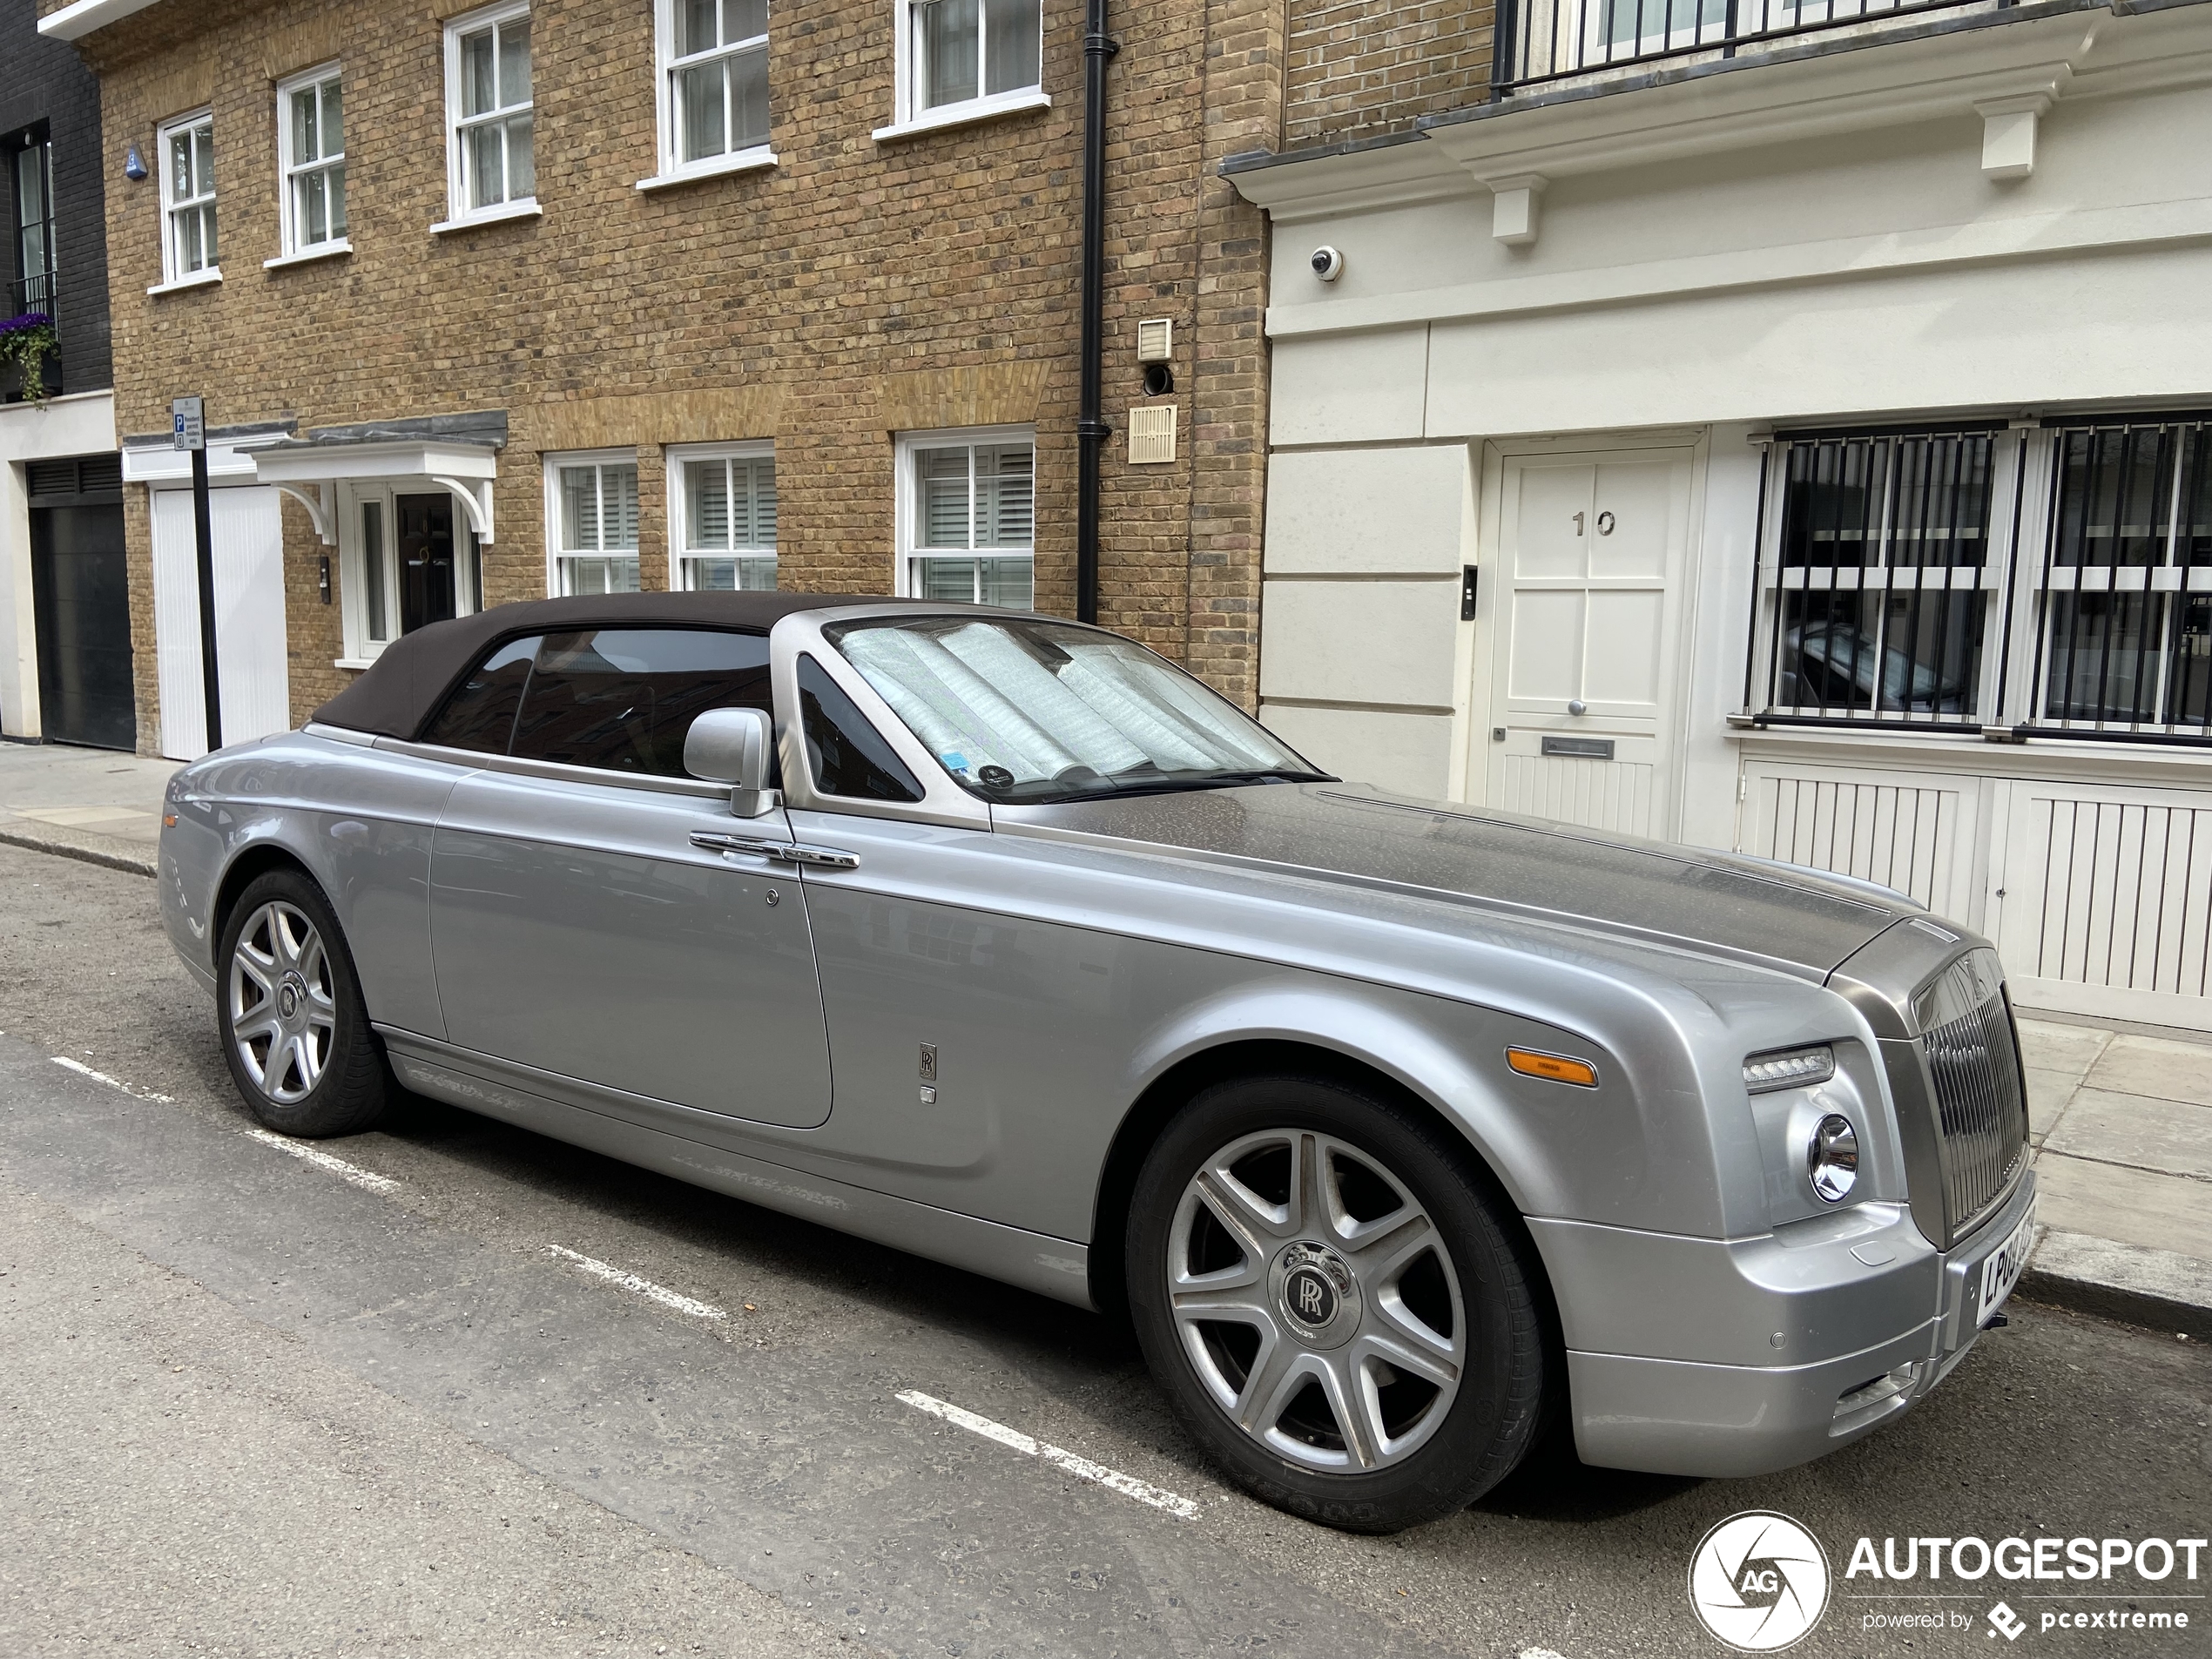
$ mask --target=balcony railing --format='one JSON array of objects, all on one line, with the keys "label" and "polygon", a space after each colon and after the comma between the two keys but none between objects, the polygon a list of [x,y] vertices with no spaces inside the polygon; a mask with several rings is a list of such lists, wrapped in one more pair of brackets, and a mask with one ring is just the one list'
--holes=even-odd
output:
[{"label": "balcony railing", "polygon": [[51,318],[55,316],[57,285],[56,273],[44,271],[7,284],[10,303],[4,307],[6,315],[12,316],[31,312],[44,313]]},{"label": "balcony railing", "polygon": [[2001,9],[2012,0],[1515,0],[1500,8],[1492,87],[1494,98],[1622,66],[1699,55],[1728,58],[1743,46],[1824,31],[1849,30],[1938,10]]}]

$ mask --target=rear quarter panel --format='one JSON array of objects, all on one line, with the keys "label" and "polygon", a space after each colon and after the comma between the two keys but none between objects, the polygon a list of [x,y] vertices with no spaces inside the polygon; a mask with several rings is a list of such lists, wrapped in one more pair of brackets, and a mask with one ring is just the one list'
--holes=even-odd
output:
[{"label": "rear quarter panel", "polygon": [[[279,850],[306,868],[328,898],[343,929],[373,1020],[439,1037],[444,1029],[431,968],[428,900],[429,855],[436,818],[465,769],[300,732],[209,757],[178,776],[179,825],[164,833],[164,907],[172,938],[212,968],[215,896],[239,860],[262,850]],[[168,887],[172,844],[179,897],[172,907]]]}]

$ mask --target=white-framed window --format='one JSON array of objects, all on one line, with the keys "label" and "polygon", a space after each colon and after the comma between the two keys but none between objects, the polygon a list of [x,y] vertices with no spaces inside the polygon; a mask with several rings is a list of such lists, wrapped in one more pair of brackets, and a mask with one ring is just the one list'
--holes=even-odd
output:
[{"label": "white-framed window", "polygon": [[333,63],[281,83],[278,88],[281,246],[285,256],[341,251],[348,246],[341,78],[339,65]]},{"label": "white-framed window", "polygon": [[551,529],[550,590],[556,596],[639,590],[638,543],[639,505],[637,466],[634,450],[621,450],[547,455],[548,524]]},{"label": "white-framed window", "polygon": [[1031,427],[1016,427],[901,434],[897,452],[900,592],[907,597],[977,602],[1027,610],[1033,604],[1035,431]]},{"label": "white-framed window", "polygon": [[777,500],[772,444],[760,442],[738,445],[671,447],[667,452],[671,525],[677,561],[674,585],[685,590],[772,590],[776,587]]},{"label": "white-framed window", "polygon": [[898,106],[894,126],[877,132],[879,138],[895,136],[904,129],[929,127],[1049,103],[1042,88],[1042,0],[896,0]]},{"label": "white-framed window", "polygon": [[219,277],[212,111],[203,110],[165,124],[158,132],[163,207],[164,279],[167,284]]},{"label": "white-framed window", "polygon": [[661,134],[660,172],[664,178],[731,170],[745,163],[770,161],[769,0],[656,0],[658,43],[662,71],[658,98]]},{"label": "white-framed window", "polygon": [[1990,732],[2082,738],[2212,745],[2212,414],[2189,412],[2054,415],[2039,423],[2000,420],[1777,435],[1770,455],[1748,712],[1756,724]]},{"label": "white-framed window", "polygon": [[481,549],[461,509],[445,489],[426,481],[419,484],[347,483],[341,486],[339,513],[340,593],[345,667],[364,668],[401,633],[448,617],[473,614],[482,607]]},{"label": "white-framed window", "polygon": [[535,206],[530,14],[526,0],[475,11],[448,23],[445,34],[449,170],[449,222],[507,216]]}]

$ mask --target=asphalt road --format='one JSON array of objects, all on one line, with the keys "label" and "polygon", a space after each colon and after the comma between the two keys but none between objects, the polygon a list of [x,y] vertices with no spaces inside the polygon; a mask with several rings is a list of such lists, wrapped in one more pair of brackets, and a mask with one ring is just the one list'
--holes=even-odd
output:
[{"label": "asphalt road", "polygon": [[[421,1100],[379,1132],[320,1146],[356,1177],[254,1139],[214,1047],[212,1011],[165,946],[148,880],[0,846],[0,1653],[974,1655],[1715,1655],[1683,1592],[1690,1551],[1715,1521],[1743,1509],[1780,1510],[1811,1527],[1840,1573],[1858,1536],[2202,1536],[2212,1516],[2212,1359],[2203,1345],[2025,1305],[1903,1423],[1811,1467],[1756,1480],[1700,1482],[1596,1471],[1554,1455],[1460,1516],[1392,1540],[1356,1539],[1295,1521],[1232,1493],[1174,1426],[1130,1344],[1098,1318]],[[2212,1653],[2212,1602],[2177,1575],[2159,1606],[2193,1613],[2188,1633],[2041,1631],[2034,1596],[2099,1590],[2074,1583],[1959,1585],[1962,1630],[1869,1633],[1864,1613],[1918,1607],[1848,1581],[1800,1654]],[[902,1403],[907,1391],[947,1401],[1191,1503],[1189,1519]],[[2032,1622],[2018,1642],[1998,1642],[1981,1617],[2001,1592]]]}]

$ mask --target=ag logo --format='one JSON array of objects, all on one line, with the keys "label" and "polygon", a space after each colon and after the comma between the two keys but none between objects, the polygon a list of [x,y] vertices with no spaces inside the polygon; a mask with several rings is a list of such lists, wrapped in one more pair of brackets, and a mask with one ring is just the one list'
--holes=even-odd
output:
[{"label": "ag logo", "polygon": [[1710,1530],[1694,1553],[1689,1575],[1689,1596],[1694,1613],[1710,1635],[1737,1650],[1757,1653],[1778,1651],[1797,1642],[1817,1624],[1829,1598],[1831,1577],[1824,1551],[1811,1534],[1792,1519],[1775,1513],[1754,1511],[1731,1516]]}]

